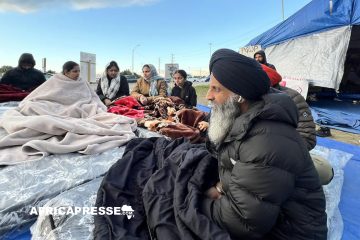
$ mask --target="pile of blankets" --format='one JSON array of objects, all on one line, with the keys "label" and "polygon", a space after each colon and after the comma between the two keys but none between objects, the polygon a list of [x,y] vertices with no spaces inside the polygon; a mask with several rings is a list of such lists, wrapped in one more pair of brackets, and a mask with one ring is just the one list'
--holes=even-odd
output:
[{"label": "pile of blankets", "polygon": [[134,97],[130,96],[125,96],[127,97],[122,97],[113,101],[113,104],[109,107],[108,112],[129,117],[132,118],[139,119],[144,118],[144,108]]},{"label": "pile of blankets", "polygon": [[109,112],[127,116],[138,120],[138,125],[152,131],[157,132],[172,139],[175,139],[180,137],[184,137],[188,139],[193,143],[199,143],[205,141],[205,134],[201,133],[197,127],[198,123],[206,118],[206,113],[195,109],[187,109],[183,100],[175,96],[165,97],[157,97],[152,102],[145,106],[142,106],[135,98],[128,96],[129,97],[124,97],[114,101],[113,105],[108,110]]},{"label": "pile of blankets", "polygon": [[190,144],[188,140],[180,139],[169,141],[164,138],[156,138],[142,139],[138,138],[129,142],[121,159],[111,167],[101,184],[97,196],[96,207],[125,207],[132,211],[132,216],[124,215],[95,215],[94,239],[202,239],[230,239],[229,234],[200,212],[202,201],[205,197],[204,192],[218,181],[217,161],[212,157],[203,144]]},{"label": "pile of blankets", "polygon": [[4,129],[7,134],[0,139],[0,165],[9,165],[32,160],[37,160],[50,154],[60,154],[72,152],[79,152],[85,154],[93,154],[102,152],[108,149],[123,145],[135,137],[136,121],[127,117],[108,113],[105,105],[103,104],[87,82],[81,79],[75,80],[70,79],[62,74],[56,74],[26,97],[16,108],[6,111],[0,121],[0,127]]}]

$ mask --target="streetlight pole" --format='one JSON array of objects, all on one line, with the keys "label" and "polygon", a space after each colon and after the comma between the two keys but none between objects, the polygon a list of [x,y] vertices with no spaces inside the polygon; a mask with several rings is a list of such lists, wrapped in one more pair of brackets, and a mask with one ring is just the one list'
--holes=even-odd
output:
[{"label": "streetlight pole", "polygon": [[140,46],[140,44],[137,44],[132,50],[132,75],[134,72],[134,52],[136,48]]},{"label": "streetlight pole", "polygon": [[284,0],[282,0],[282,18],[284,22]]},{"label": "streetlight pole", "polygon": [[211,57],[212,51],[211,46],[212,48],[212,43],[209,43],[210,55],[210,59]]}]

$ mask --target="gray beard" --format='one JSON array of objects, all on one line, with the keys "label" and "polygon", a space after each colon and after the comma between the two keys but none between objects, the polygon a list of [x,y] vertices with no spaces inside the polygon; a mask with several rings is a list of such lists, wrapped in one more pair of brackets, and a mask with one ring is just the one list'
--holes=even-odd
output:
[{"label": "gray beard", "polygon": [[238,96],[231,96],[224,104],[218,105],[214,104],[212,108],[211,113],[208,135],[210,140],[213,144],[218,145],[223,141],[231,129],[235,119],[239,116],[241,112],[240,110],[239,103],[235,100]]}]

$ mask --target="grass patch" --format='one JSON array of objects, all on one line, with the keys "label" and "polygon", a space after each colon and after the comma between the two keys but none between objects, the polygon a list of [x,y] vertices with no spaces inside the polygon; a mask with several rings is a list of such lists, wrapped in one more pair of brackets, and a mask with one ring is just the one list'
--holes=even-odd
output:
[{"label": "grass patch", "polygon": [[201,84],[197,85],[193,85],[194,89],[195,88],[197,95],[197,103],[200,104],[204,105],[208,105],[208,101],[206,100],[206,96],[209,86],[208,84]]}]

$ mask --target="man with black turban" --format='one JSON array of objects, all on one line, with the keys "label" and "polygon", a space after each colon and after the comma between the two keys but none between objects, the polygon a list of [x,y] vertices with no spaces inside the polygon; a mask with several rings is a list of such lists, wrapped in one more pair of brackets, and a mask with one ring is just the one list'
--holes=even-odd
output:
[{"label": "man with black turban", "polygon": [[327,229],[325,207],[325,199],[318,175],[305,144],[296,130],[298,119],[298,111],[293,101],[287,95],[280,92],[269,93],[270,83],[269,78],[258,62],[229,49],[220,49],[213,54],[210,63],[211,78],[207,98],[213,104],[208,134],[210,141],[207,145],[209,150],[218,160],[220,182],[206,192],[206,196],[201,204],[202,212],[214,221],[221,227],[228,231],[233,239],[315,239],[319,240],[327,238]]},{"label": "man with black turban", "polygon": [[18,67],[7,71],[1,79],[0,83],[12,86],[25,91],[31,91],[46,81],[44,75],[40,70],[34,69],[35,61],[33,55],[29,53],[24,53],[19,57]]}]

